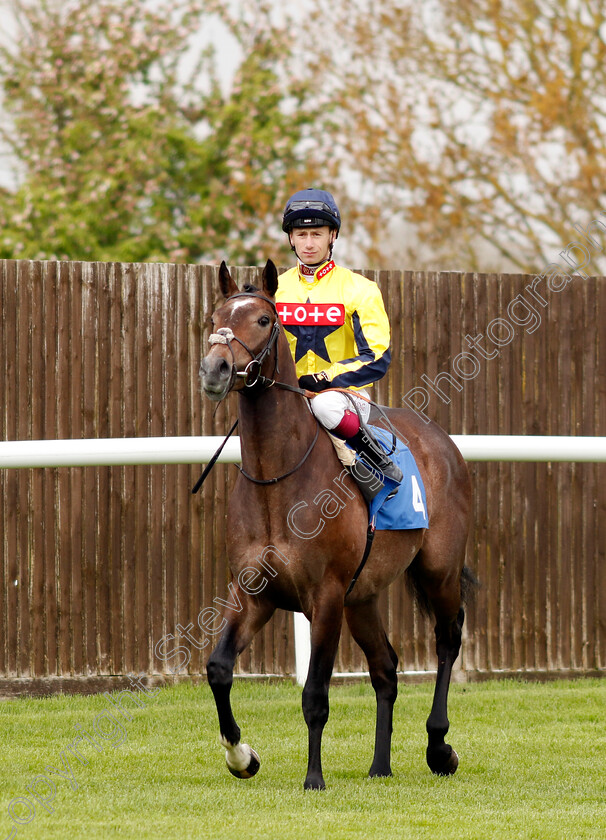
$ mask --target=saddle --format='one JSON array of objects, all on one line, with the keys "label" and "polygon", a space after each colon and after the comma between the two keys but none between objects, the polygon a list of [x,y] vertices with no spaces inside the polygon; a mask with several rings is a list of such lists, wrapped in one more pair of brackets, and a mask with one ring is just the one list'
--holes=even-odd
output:
[{"label": "saddle", "polygon": [[[332,434],[327,430],[336,452],[338,458],[356,482],[369,508],[374,499],[385,486],[385,477],[376,463],[370,463],[370,457],[365,457],[358,453],[342,439]],[[358,415],[360,426],[371,443],[376,448],[379,462],[386,449],[379,442],[372,426],[382,420],[386,420],[393,438],[390,455],[395,451],[397,435],[385,412],[388,407],[379,405],[370,400],[370,411],[368,423],[363,421],[356,405],[351,401],[352,408]],[[392,489],[388,497],[394,496],[398,489],[392,481]]]},{"label": "saddle", "polygon": [[[372,404],[368,424],[363,424],[365,432],[379,449],[391,458],[402,471],[403,480],[399,483],[386,476],[353,451],[343,440],[330,435],[338,457],[357,484],[367,504],[369,512],[369,527],[373,530],[402,530],[428,527],[426,499],[422,478],[412,454],[399,437],[385,414],[385,407]],[[379,421],[387,421],[389,432],[382,426],[374,425]]]}]

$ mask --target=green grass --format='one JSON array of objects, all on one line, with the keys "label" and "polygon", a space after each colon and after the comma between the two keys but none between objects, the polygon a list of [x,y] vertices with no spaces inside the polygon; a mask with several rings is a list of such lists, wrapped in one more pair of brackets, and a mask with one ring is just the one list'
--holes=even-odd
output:
[{"label": "green grass", "polygon": [[[433,778],[425,763],[425,722],[431,703],[432,685],[401,686],[394,719],[393,778],[367,779],[372,754],[375,698],[368,683],[331,688],[331,715],[325,731],[323,761],[327,791],[304,793],[302,787],[306,764],[306,730],[300,709],[301,689],[290,684],[236,682],[233,691],[234,709],[245,739],[259,752],[262,764],[257,777],[241,782],[227,772],[218,739],[216,716],[209,687],[178,686],[162,690],[123,722],[126,739],[114,748],[108,739],[101,754],[83,746],[88,765],[72,762],[77,791],[58,776],[52,814],[39,807],[29,823],[20,825],[15,837],[31,839],[92,840],[114,838],[292,840],[335,838],[419,838],[571,840],[606,837],[606,681],[584,680],[543,684],[526,684],[514,681],[452,686],[449,713],[451,725],[449,740],[460,755],[460,767],[454,778]],[[102,697],[66,697],[0,702],[0,840],[10,836],[14,826],[6,810],[12,801],[17,817],[27,818],[28,810],[14,799],[31,796],[26,787],[49,765],[60,766],[60,754],[77,736],[76,723],[91,733],[94,721],[110,704]]]}]

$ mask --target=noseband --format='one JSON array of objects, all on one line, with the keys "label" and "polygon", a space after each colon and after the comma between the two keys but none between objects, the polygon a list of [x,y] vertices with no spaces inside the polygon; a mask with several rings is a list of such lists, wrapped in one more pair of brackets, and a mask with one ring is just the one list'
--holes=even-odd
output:
[{"label": "noseband", "polygon": [[[245,342],[233,333],[230,327],[218,328],[216,333],[211,334],[208,339],[210,344],[226,344],[232,354],[232,368],[228,390],[231,390],[236,377],[245,377],[245,388],[251,388],[260,383],[268,387],[275,382],[261,376],[261,368],[264,361],[271,352],[272,348],[276,347],[274,370],[274,374],[279,372],[278,361],[277,340],[280,330],[280,324],[275,304],[267,298],[253,292],[244,292],[231,296],[229,300],[240,297],[256,297],[271,305],[274,311],[275,319],[271,333],[265,345],[259,353],[255,354]],[[235,355],[231,345],[231,341],[237,341],[252,358],[243,371],[238,371],[235,359]]]}]

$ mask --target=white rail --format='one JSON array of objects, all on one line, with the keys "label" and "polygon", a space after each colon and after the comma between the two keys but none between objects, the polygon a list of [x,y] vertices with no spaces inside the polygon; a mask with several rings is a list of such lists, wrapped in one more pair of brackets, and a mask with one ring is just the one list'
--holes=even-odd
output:
[{"label": "white rail", "polygon": [[473,461],[579,462],[606,462],[606,437],[561,436],[452,435],[451,438],[460,450],[466,460]]},{"label": "white rail", "polygon": [[[137,465],[168,464],[192,464],[208,462],[223,441],[223,437],[216,436],[196,437],[180,437],[119,438],[101,439],[13,441],[0,442],[0,468],[32,468]],[[239,437],[232,437],[227,442],[219,458],[218,462],[233,463],[241,461]]]},{"label": "white rail", "polygon": [[[0,442],[0,468],[34,468],[205,463],[210,459],[223,440],[220,436],[115,438],[103,439],[12,441]],[[606,437],[552,436],[456,435],[452,435],[453,440],[467,461],[499,461],[606,462]],[[217,461],[225,463],[235,463],[241,460],[239,437],[231,437]]]}]

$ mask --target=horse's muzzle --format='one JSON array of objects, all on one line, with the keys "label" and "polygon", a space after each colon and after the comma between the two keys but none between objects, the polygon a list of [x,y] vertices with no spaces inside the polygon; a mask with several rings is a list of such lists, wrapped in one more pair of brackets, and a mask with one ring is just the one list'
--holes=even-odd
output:
[{"label": "horse's muzzle", "polygon": [[200,364],[199,373],[203,390],[208,398],[214,401],[221,401],[228,393],[233,383],[233,368],[225,358],[213,355],[205,357]]}]

